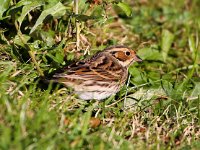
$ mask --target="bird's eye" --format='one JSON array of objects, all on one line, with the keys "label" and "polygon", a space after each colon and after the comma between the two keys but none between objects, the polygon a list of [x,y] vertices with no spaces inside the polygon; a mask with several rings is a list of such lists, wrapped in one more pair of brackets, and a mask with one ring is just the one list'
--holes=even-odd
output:
[{"label": "bird's eye", "polygon": [[112,51],[111,54],[114,55],[115,55],[116,51]]},{"label": "bird's eye", "polygon": [[126,51],[125,53],[128,57],[131,53],[129,51]]}]

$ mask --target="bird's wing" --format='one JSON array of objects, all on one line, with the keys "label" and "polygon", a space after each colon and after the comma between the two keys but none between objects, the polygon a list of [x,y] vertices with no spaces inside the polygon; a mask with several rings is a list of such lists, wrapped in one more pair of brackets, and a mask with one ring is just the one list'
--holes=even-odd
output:
[{"label": "bird's wing", "polygon": [[80,80],[87,81],[85,80],[102,81],[120,81],[122,76],[124,72],[123,68],[115,59],[110,56],[104,53],[99,53],[89,59],[84,61],[80,61],[67,67],[64,72],[53,75],[54,79],[65,80]]}]

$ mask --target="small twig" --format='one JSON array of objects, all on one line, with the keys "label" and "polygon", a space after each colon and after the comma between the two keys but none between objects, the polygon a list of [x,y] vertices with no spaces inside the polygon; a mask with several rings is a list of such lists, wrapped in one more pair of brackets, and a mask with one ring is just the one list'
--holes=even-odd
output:
[{"label": "small twig", "polygon": [[[143,87],[147,85],[148,85],[152,84],[148,82],[149,83],[140,84],[140,85],[129,88],[128,91],[129,91],[139,88]],[[161,79],[154,81],[154,83],[161,82],[163,80]]]},{"label": "small twig", "polygon": [[126,90],[124,102],[124,107],[123,105],[124,109],[127,101],[128,88],[128,87],[130,83],[130,79],[131,75],[129,73],[128,80],[128,81],[126,85]]},{"label": "small twig", "polygon": [[[76,18],[76,47],[77,51],[79,51],[80,43],[80,24],[78,20]],[[78,0],[74,0],[74,2],[75,14],[78,15]]]},{"label": "small twig", "polygon": [[[35,65],[38,72],[41,77],[44,77],[44,73],[43,72],[40,68],[38,63],[37,62],[35,58],[35,56],[34,52],[30,49],[28,52],[34,64]],[[30,47],[29,46],[29,48],[30,48]]]},{"label": "small twig", "polygon": [[114,102],[109,105],[104,106],[107,108],[111,107],[115,105],[121,101],[125,99],[122,98],[120,99],[119,100]]},{"label": "small twig", "polygon": [[169,72],[169,74],[182,71],[183,70],[189,70],[193,68],[194,67],[196,67],[197,68],[200,64],[196,64],[192,65],[186,66],[179,68],[178,68]]}]

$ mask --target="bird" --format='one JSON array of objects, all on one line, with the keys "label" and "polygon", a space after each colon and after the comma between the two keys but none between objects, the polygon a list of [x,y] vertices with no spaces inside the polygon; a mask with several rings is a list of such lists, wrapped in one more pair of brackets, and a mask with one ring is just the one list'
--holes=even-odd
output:
[{"label": "bird", "polygon": [[135,62],[141,62],[142,60],[136,53],[134,50],[125,46],[121,45],[117,45],[115,46],[111,46],[106,48],[102,51],[98,52],[93,56],[76,62],[63,68],[61,72],[54,74],[51,80],[54,82],[63,84],[64,86],[72,88],[74,92],[80,99],[85,100],[96,100],[100,101],[105,99],[119,92],[121,88],[125,83],[128,77],[128,67]]}]

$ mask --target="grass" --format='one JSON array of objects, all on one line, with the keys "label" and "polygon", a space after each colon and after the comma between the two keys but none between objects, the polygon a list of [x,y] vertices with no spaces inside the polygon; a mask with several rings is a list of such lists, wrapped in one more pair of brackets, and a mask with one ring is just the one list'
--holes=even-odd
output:
[{"label": "grass", "polygon": [[[124,13],[117,8],[111,9],[107,8],[107,15],[108,19],[102,18],[97,21],[89,20],[88,24],[84,24],[84,29],[81,29],[82,35],[80,48],[85,49],[90,43],[91,47],[90,54],[109,45],[122,44],[137,49],[139,55],[144,61],[140,64],[134,64],[129,69],[130,77],[125,87],[115,96],[108,98],[105,102],[87,101],[80,100],[73,94],[71,90],[58,85],[45,84],[41,82],[39,75],[38,69],[35,64],[30,58],[29,53],[22,43],[16,40],[17,34],[7,28],[5,21],[2,21],[0,44],[0,140],[0,149],[119,149],[200,149],[200,90],[199,59],[200,51],[199,46],[200,24],[200,19],[199,8],[200,4],[198,0],[188,1],[179,0],[174,2],[168,0],[156,1],[125,1],[133,8],[132,17],[126,17]],[[41,70],[47,75],[57,68],[59,68],[82,56],[85,51],[76,52],[69,50],[73,48],[73,39],[66,39],[61,36],[62,40],[57,43],[53,42],[51,38],[55,27],[47,23],[44,28],[50,28],[47,34],[42,27],[40,33],[45,32],[46,38],[40,40],[35,37],[28,43],[32,56]],[[97,8],[87,11],[85,4],[81,4],[83,8],[82,13],[89,14],[98,14],[101,8]],[[63,19],[57,26],[61,27],[53,34],[58,35],[63,34],[62,27],[66,20]],[[21,38],[27,38],[23,35],[27,34],[25,30]],[[9,25],[13,26],[11,22]]]}]

